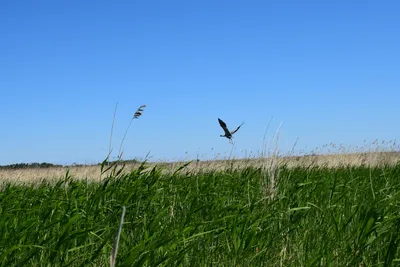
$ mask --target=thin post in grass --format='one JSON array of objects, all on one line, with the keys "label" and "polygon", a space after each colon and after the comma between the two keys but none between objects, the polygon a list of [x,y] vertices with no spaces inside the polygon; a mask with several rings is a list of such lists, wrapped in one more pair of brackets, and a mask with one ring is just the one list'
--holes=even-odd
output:
[{"label": "thin post in grass", "polygon": [[116,263],[116,259],[118,251],[119,244],[122,227],[124,221],[125,211],[126,213],[126,208],[127,207],[123,206],[122,214],[121,216],[120,223],[115,241],[112,252],[110,256],[110,267],[114,267]]}]

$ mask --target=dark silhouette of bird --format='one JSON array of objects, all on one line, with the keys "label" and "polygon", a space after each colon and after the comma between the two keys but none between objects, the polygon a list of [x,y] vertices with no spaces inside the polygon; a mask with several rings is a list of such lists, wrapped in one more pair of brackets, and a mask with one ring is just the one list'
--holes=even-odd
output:
[{"label": "dark silhouette of bird", "polygon": [[225,133],[224,135],[220,135],[220,137],[225,137],[229,139],[231,139],[233,134],[236,133],[243,124],[243,123],[234,130],[233,131],[229,131],[227,127],[225,122],[218,118],[219,123],[222,128],[223,129]]}]

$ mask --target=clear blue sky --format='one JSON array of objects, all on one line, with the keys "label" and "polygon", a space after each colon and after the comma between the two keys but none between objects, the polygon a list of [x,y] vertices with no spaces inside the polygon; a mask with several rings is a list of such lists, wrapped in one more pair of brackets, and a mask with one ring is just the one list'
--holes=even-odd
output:
[{"label": "clear blue sky", "polygon": [[232,128],[246,122],[235,137],[236,156],[243,156],[244,151],[255,153],[262,150],[263,136],[269,121],[274,116],[266,137],[271,137],[280,123],[280,149],[284,152],[290,150],[298,137],[296,150],[308,151],[327,143],[342,143],[350,147],[377,139],[390,141],[399,137],[400,91],[400,1],[126,1],[16,1],[6,0],[0,2],[0,121],[0,165],[20,162],[83,163],[95,163],[104,159],[108,151],[111,124],[116,101],[118,105],[113,142],[115,156],[126,128],[137,107],[146,103],[147,108],[141,118],[133,122],[124,145],[124,158],[144,157],[149,151],[154,160],[192,159],[199,155],[205,158],[229,154],[232,148],[227,139],[218,137],[223,132],[216,121],[219,116]]}]

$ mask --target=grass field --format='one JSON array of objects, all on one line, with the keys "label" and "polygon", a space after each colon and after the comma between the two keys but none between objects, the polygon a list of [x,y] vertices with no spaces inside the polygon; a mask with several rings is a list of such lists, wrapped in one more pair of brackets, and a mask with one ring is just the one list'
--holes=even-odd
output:
[{"label": "grass field", "polygon": [[31,183],[17,183],[4,179],[0,193],[0,266],[102,266],[110,266],[109,259],[119,226],[122,208],[127,207],[117,254],[117,266],[397,266],[400,262],[399,244],[400,240],[400,164],[387,164],[326,167],[317,165],[291,166],[281,163],[274,168],[251,165],[241,165],[237,169],[234,162],[223,169],[195,169],[190,165],[172,172],[153,165],[137,167],[128,171],[108,172],[102,181],[71,178],[68,173],[62,180]]},{"label": "grass field", "polygon": [[[322,167],[335,168],[343,166],[351,166],[355,167],[367,165],[375,167],[387,165],[394,166],[400,161],[400,152],[390,151],[392,152],[342,153],[323,155],[291,156],[279,157],[274,156],[261,158],[234,159],[228,160],[224,159],[204,161],[194,161],[185,169],[193,172],[202,171],[215,171],[235,169],[241,169],[249,167],[259,168],[270,164],[271,160],[275,162],[279,165],[284,165],[289,168],[315,166]],[[0,168],[0,181],[7,181],[27,183],[36,183],[43,180],[50,181],[57,181],[65,177],[65,173],[68,171],[71,177],[75,179],[87,179],[93,181],[101,181],[106,175],[102,175],[99,165],[82,165],[80,166],[61,166],[46,168],[26,168],[22,169],[4,168]],[[147,167],[162,166],[163,172],[171,173],[187,162],[174,162],[170,163],[149,163]],[[124,170],[124,174],[137,169],[142,164],[138,163],[127,162]]]}]

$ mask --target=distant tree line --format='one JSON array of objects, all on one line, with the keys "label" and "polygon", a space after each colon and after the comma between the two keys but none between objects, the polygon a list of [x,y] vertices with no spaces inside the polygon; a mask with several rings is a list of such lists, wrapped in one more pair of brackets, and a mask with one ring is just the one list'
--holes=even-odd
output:
[{"label": "distant tree line", "polygon": [[0,165],[0,169],[19,169],[36,168],[45,168],[58,167],[62,167],[62,165],[58,165],[44,162],[42,163],[21,163],[6,165]]},{"label": "distant tree line", "polygon": [[131,164],[136,163],[140,163],[142,162],[136,159],[131,159],[129,160],[123,160],[107,161],[100,162],[96,165],[102,165],[103,163],[108,164],[118,163]]},{"label": "distant tree line", "polygon": [[[46,168],[59,167],[63,167],[63,165],[60,165],[48,163],[45,162],[41,163],[33,162],[35,163],[21,163],[6,165],[0,165],[0,170],[5,169],[19,169],[38,168]],[[134,159],[129,160],[111,161],[105,162],[108,164],[117,163],[123,163],[127,164],[132,163],[140,163],[141,161]],[[80,164],[74,163],[70,166],[78,167],[89,166],[85,164]],[[100,165],[103,163],[99,163],[96,165]]]}]

